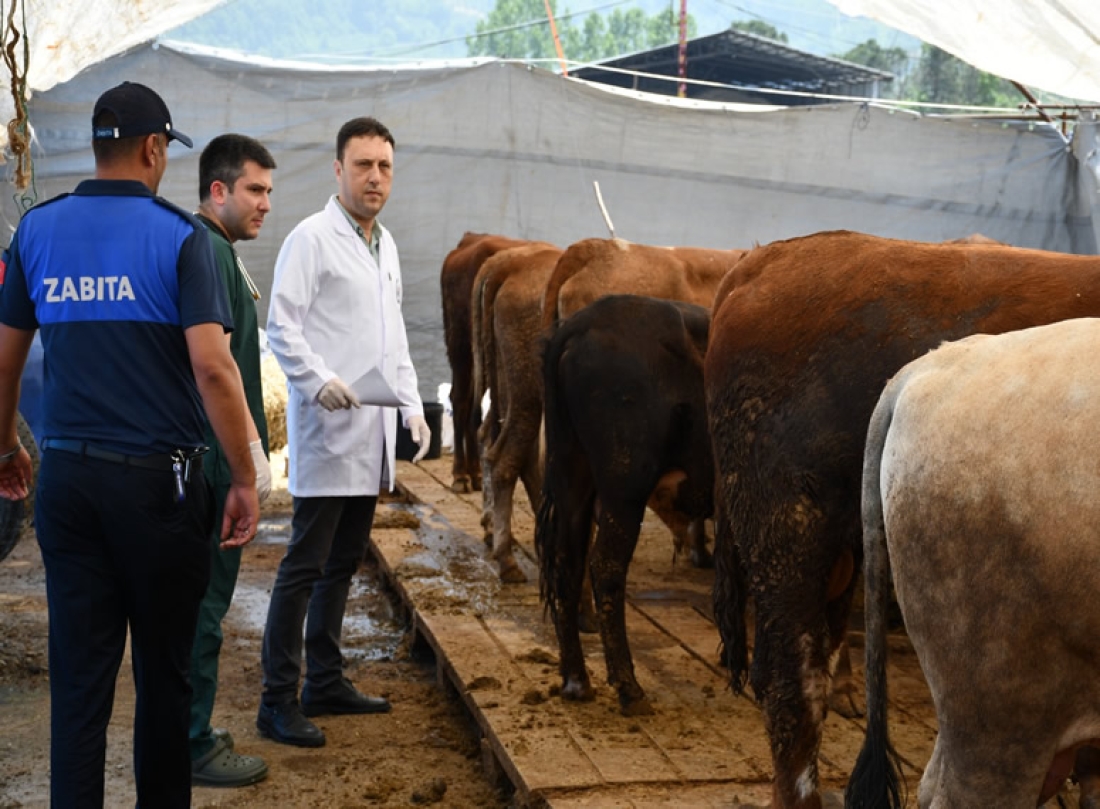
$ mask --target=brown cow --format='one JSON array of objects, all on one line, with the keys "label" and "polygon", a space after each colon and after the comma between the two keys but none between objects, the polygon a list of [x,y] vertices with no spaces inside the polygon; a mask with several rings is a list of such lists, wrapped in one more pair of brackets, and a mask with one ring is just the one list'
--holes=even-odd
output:
[{"label": "brown cow", "polygon": [[513,556],[514,539],[511,528],[512,500],[516,481],[522,479],[534,510],[538,508],[542,482],[539,443],[542,409],[541,356],[539,342],[542,293],[562,250],[547,243],[533,243],[499,252],[485,261],[475,280],[472,301],[474,334],[476,342],[474,394],[478,401],[487,389],[490,393],[490,410],[478,431],[485,482],[483,494],[491,533],[492,552],[503,582],[527,581]]},{"label": "brown cow", "polygon": [[555,322],[570,316],[603,295],[618,293],[632,294],[691,303],[709,308],[721,280],[746,252],[742,250],[716,250],[688,247],[662,247],[638,244],[619,239],[590,238],[574,243],[563,254],[547,285],[543,307],[543,328],[549,328]]},{"label": "brown cow", "polygon": [[477,446],[477,429],[481,422],[481,407],[473,392],[473,339],[471,321],[471,297],[475,276],[485,260],[499,251],[527,243],[526,241],[488,234],[466,232],[456,247],[444,258],[440,278],[442,309],[446,350],[452,373],[451,398],[454,425],[453,490],[460,492],[481,490],[481,472]]},{"label": "brown cow", "polygon": [[750,680],[764,713],[775,766],[773,793],[776,807],[819,807],[817,757],[830,686],[847,625],[862,549],[859,510],[863,444],[870,415],[888,377],[941,342],[980,332],[995,333],[1100,313],[1100,259],[993,245],[951,245],[899,241],[841,231],[776,242],[753,250],[733,269],[737,281],[715,307],[704,375],[716,468],[715,612],[734,686],[743,687],[748,667],[744,615],[746,595],[754,597],[756,635]]},{"label": "brown cow", "polygon": [[864,459],[862,507],[866,582],[868,724],[865,743],[849,782],[846,805],[851,809],[902,808],[896,761],[887,733],[885,616],[891,569],[908,633],[932,693],[938,724],[935,746],[920,783],[919,806],[1031,808],[1052,798],[1067,777],[1078,745],[1100,742],[1100,613],[1085,606],[1093,589],[1092,570],[1100,571],[1100,469],[1095,452],[1100,433],[1100,384],[1094,367],[1100,352],[1100,319],[1082,318],[995,336],[979,335],[945,345],[905,366],[887,385],[870,420]]}]

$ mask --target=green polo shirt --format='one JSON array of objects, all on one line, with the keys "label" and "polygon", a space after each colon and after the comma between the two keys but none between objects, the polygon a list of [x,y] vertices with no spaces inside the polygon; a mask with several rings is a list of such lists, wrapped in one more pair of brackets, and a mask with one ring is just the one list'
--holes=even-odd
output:
[{"label": "green polo shirt", "polygon": [[[247,404],[266,452],[268,451],[268,433],[263,404],[258,320],[255,301],[259,296],[233,246],[218,226],[199,212],[198,217],[209,230],[214,251],[216,264],[221,273],[226,290],[234,326],[230,339],[230,350],[240,370]],[[207,421],[205,441],[211,450],[204,459],[204,471],[211,484],[228,486],[231,481],[229,465],[223,449],[217,441],[211,426]]]}]

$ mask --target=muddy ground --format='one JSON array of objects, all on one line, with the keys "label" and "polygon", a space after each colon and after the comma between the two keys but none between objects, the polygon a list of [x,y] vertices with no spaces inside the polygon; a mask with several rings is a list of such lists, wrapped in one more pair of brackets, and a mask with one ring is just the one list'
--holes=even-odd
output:
[{"label": "muddy ground", "polygon": [[[322,717],[317,721],[329,738],[326,748],[309,750],[279,745],[259,737],[254,726],[260,691],[260,644],[270,589],[289,534],[290,500],[279,478],[256,541],[247,548],[234,603],[227,618],[215,725],[230,729],[241,752],[265,757],[271,773],[261,784],[236,790],[194,789],[194,807],[404,807],[422,805],[453,807],[516,807],[525,803],[496,766],[486,771],[481,732],[452,687],[441,687],[437,666],[425,644],[410,649],[411,633],[402,607],[382,579],[376,562],[369,559],[354,581],[343,634],[348,676],[364,691],[386,695],[394,704],[394,712],[381,716]],[[499,728],[499,743],[509,748],[509,721],[525,729],[522,746],[559,735],[584,718],[572,737],[604,774],[604,787],[619,785],[614,807],[758,807],[766,804],[770,771],[765,736],[758,712],[746,700],[733,698],[722,677],[697,665],[713,658],[715,645],[709,636],[694,644],[696,656],[668,655],[663,638],[634,625],[635,661],[658,700],[658,715],[644,722],[619,716],[612,691],[603,683],[598,638],[586,639],[586,652],[597,690],[596,702],[579,705],[546,698],[557,686],[555,647],[549,628],[540,624],[503,633],[525,649],[534,638],[547,650],[545,662],[516,658],[537,687],[538,705],[524,697]],[[0,809],[48,806],[49,711],[44,574],[37,544],[31,532],[0,566]],[[892,655],[892,693],[908,707],[891,718],[897,742],[911,745],[913,764],[922,766],[934,737],[934,723],[922,678],[911,655]],[[108,740],[106,807],[133,807],[135,799],[131,772],[133,691],[127,660],[122,667]],[[630,575],[642,609],[654,612],[653,597],[671,588],[685,590],[705,573],[691,570],[684,559],[670,561],[666,534],[641,541]],[[703,763],[716,755],[745,776],[690,783],[693,798],[685,803],[685,782],[660,780],[638,738],[658,739],[673,756],[686,747]],[[825,805],[836,807],[862,737],[861,725],[832,715],[822,753]],[[511,625],[494,611],[532,607],[535,587],[502,588],[490,577],[493,604],[478,610],[498,633]],[[428,506],[388,502],[379,508],[378,524],[397,528],[423,516],[420,539],[429,546],[438,531]],[[707,709],[698,714],[682,713],[671,690],[658,691],[659,678],[677,661],[693,663],[680,688],[684,705],[699,703]],[[457,546],[439,556],[468,555],[467,563],[448,568],[467,572],[471,589],[491,571],[477,540],[471,546]],[[586,791],[578,786],[551,801],[569,809],[607,806],[608,791]],[[545,755],[515,747],[511,751],[525,778],[536,780],[548,768]],[[1048,806],[1076,809],[1076,790],[1069,784]],[[424,464],[425,473],[448,481],[449,457]],[[517,535],[529,535],[532,525],[529,510],[517,509]],[[479,701],[484,713],[501,713],[504,695],[491,702]],[[714,743],[718,735],[736,740],[736,757]],[[912,776],[909,805],[915,805],[916,774]],[[857,680],[862,680],[861,654],[856,650]]]},{"label": "muddy ground", "polygon": [[[506,807],[512,803],[510,786],[491,783],[482,766],[478,732],[461,704],[437,686],[435,664],[422,649],[408,649],[405,621],[369,559],[353,584],[344,632],[348,676],[363,690],[389,697],[395,710],[384,716],[321,717],[317,721],[329,740],[323,749],[309,750],[280,745],[259,737],[254,724],[260,693],[260,644],[270,589],[289,534],[289,500],[283,488],[264,506],[264,521],[256,541],[246,549],[237,594],[227,619],[214,724],[230,729],[241,752],[265,757],[271,773],[261,784],[239,789],[195,788],[194,807],[404,807],[416,805]],[[31,532],[0,566],[0,809],[48,806],[49,718],[46,605],[43,567],[37,544]],[[134,806],[131,732],[134,698],[128,658],[120,672],[114,712],[109,729],[106,774],[106,807]],[[380,507],[380,519],[400,515]]]}]

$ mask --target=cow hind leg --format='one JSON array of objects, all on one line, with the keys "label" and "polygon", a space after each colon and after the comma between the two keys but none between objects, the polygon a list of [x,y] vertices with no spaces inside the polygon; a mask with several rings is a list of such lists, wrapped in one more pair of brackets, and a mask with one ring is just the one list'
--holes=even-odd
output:
[{"label": "cow hind leg", "polygon": [[474,405],[471,409],[466,431],[465,442],[465,466],[464,470],[469,479],[471,491],[480,491],[482,487],[482,476],[477,437],[481,425],[480,406]]},{"label": "cow hind leg", "polygon": [[483,541],[490,550],[493,546],[493,535],[492,526],[493,504],[492,494],[493,464],[489,456],[490,439],[489,432],[490,421],[486,420],[478,431],[478,455],[483,476],[482,497],[482,509],[480,521],[483,531]]},{"label": "cow hind leg", "polygon": [[829,666],[833,671],[829,701],[829,708],[842,716],[852,719],[864,716],[865,708],[862,697],[853,674],[848,640],[846,634],[841,644],[833,653]]},{"label": "cow hind leg", "polygon": [[505,583],[522,583],[527,581],[527,577],[517,563],[513,552],[515,541],[511,529],[511,518],[515,477],[511,477],[509,485],[506,475],[497,467],[486,467],[487,484],[483,490],[483,509],[481,523],[485,531],[484,542],[490,550],[490,556],[497,565],[501,581]]},{"label": "cow hind leg", "polygon": [[709,569],[714,567],[713,555],[707,546],[706,520],[702,518],[695,518],[689,524],[687,528],[690,546],[690,558],[693,566],[699,569]]},{"label": "cow hind leg", "polygon": [[578,612],[578,624],[580,632],[587,634],[596,634],[599,630],[599,622],[595,608],[593,591],[590,574],[586,568],[584,574]]},{"label": "cow hind leg", "polygon": [[857,580],[855,573],[855,559],[850,550],[844,550],[831,568],[826,588],[826,618],[829,630],[831,653],[829,661],[831,677],[831,685],[829,697],[829,707],[840,715],[850,719],[862,717],[866,711],[861,691],[853,675],[847,627]]},{"label": "cow hind leg", "polygon": [[[577,475],[554,496],[542,504],[539,517],[540,589],[551,601],[551,611],[559,647],[563,699],[587,702],[595,697],[586,666],[580,636],[583,626],[585,612],[591,613],[591,590],[587,568],[590,529],[593,509],[593,497],[581,474]],[[589,615],[588,620],[595,621],[594,616]]]},{"label": "cow hind leg", "polygon": [[609,681],[618,693],[621,712],[627,716],[653,714],[653,708],[636,678],[626,632],[625,603],[627,573],[637,542],[645,506],[645,498],[639,498],[638,505],[609,505],[605,500],[601,509],[596,536],[592,546],[590,568]]},{"label": "cow hind leg", "polygon": [[[932,759],[938,759],[936,768],[927,768],[920,785],[920,806],[925,807],[998,807],[1002,809],[1032,809],[1054,794],[1041,794],[1053,783],[1060,784],[1068,775],[1073,763],[1073,754],[1061,755],[1052,761],[1035,754],[1041,749],[1050,749],[1050,739],[1044,738],[1043,729],[1034,724],[1029,729],[1017,726],[987,728],[979,733],[956,733],[952,726],[941,723]],[[1007,744],[1001,740],[1018,731],[1032,744]],[[984,704],[973,708],[997,713],[998,706]],[[1059,774],[1053,776],[1052,768]]]},{"label": "cow hind leg", "polygon": [[774,770],[773,805],[785,809],[819,809],[821,805],[817,759],[827,707],[829,676],[827,656],[828,636],[824,622],[803,617],[800,622],[791,616],[786,620],[772,622],[762,636],[759,624],[751,677],[754,692],[761,704],[771,747]]},{"label": "cow hind leg", "polygon": [[514,488],[507,486],[499,486],[494,482],[492,518],[492,557],[498,565],[501,581],[505,583],[522,583],[527,581],[527,577],[519,566],[514,555],[515,540],[511,528],[511,518]]}]

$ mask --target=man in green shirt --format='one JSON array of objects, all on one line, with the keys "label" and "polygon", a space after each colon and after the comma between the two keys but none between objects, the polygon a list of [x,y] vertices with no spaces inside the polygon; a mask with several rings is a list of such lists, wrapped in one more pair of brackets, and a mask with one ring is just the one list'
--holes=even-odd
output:
[{"label": "man in green shirt", "polygon": [[[267,458],[267,426],[263,408],[258,323],[255,301],[261,296],[232,245],[235,241],[256,239],[270,208],[274,159],[260,142],[240,134],[225,134],[212,139],[200,155],[200,204],[197,216],[209,229],[217,263],[225,285],[235,330],[227,338],[242,379],[248,411],[251,415],[249,440],[256,469],[257,487],[261,504],[271,492],[271,473]],[[222,642],[221,623],[229,608],[240,567],[241,549],[223,549],[215,532],[211,537],[212,564],[210,582],[200,608],[190,668],[193,692],[190,725],[190,746],[193,785],[235,787],[256,783],[267,776],[268,767],[262,758],[238,754],[227,730],[212,730],[211,721],[217,686],[218,658]],[[218,515],[214,524],[218,526],[231,479],[226,458],[208,423],[205,437],[210,449],[203,470],[215,493]]]}]

